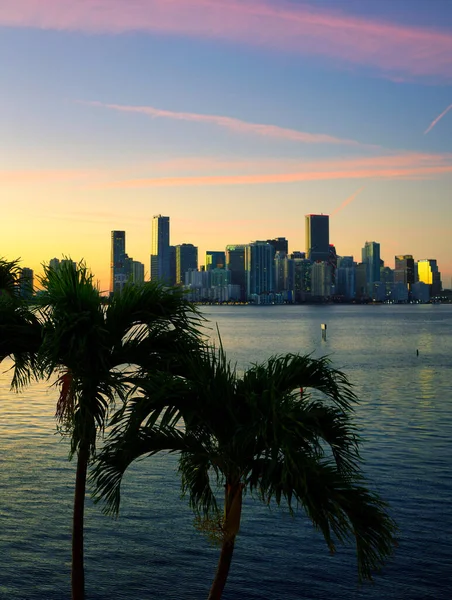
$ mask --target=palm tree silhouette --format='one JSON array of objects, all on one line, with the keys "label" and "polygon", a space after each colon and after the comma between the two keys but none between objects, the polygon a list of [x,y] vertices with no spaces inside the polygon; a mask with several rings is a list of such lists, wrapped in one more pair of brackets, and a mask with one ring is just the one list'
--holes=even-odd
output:
[{"label": "palm tree silhouette", "polygon": [[[388,514],[385,502],[368,488],[361,469],[358,434],[352,418],[353,405],[357,400],[345,375],[331,367],[329,360],[291,354],[271,358],[265,363],[252,366],[240,375],[227,360],[222,347],[217,351],[211,348],[186,356],[186,377],[172,378],[167,375],[141,382],[140,395],[131,399],[125,409],[115,416],[116,427],[94,470],[97,497],[105,500],[109,511],[119,511],[121,477],[132,460],[165,449],[181,452],[179,467],[182,478],[182,488],[201,523],[201,528],[220,539],[221,550],[217,569],[209,595],[209,600],[220,599],[226,584],[241,519],[243,495],[247,492],[257,496],[265,505],[286,503],[291,513],[301,506],[314,525],[321,531],[330,550],[334,552],[337,542],[355,539],[359,578],[370,578],[392,552],[396,525]],[[222,499],[218,498],[219,485],[223,487]],[[180,426],[181,417],[185,426],[184,431]]]}]

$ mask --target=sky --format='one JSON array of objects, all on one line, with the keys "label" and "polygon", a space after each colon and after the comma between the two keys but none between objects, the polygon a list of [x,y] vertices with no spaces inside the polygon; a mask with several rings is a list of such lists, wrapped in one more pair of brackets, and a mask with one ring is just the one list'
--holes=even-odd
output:
[{"label": "sky", "polygon": [[330,213],[330,239],[340,255],[353,255],[359,262],[365,241],[379,241],[385,264],[393,268],[395,254],[412,254],[415,259],[437,258],[445,288],[452,285],[452,1],[437,0],[139,0],[0,0],[0,141],[0,256],[22,259],[22,264],[40,273],[40,265],[54,257],[84,258],[105,291],[109,288],[110,231],[126,230],[126,252],[149,270],[152,215],[170,215],[171,244],[192,243],[199,247],[199,264],[204,264],[205,250],[223,250],[226,245],[279,237],[289,239],[289,251],[305,250],[304,215]]}]

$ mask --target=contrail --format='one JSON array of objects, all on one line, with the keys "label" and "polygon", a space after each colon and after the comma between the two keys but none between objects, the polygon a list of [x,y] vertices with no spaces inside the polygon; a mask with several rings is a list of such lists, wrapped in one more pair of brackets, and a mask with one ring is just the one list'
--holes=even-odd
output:
[{"label": "contrail", "polygon": [[341,210],[344,208],[354,200],[355,200],[358,195],[365,189],[365,186],[362,186],[349,197],[337,208],[332,212],[330,216],[334,216],[335,215]]},{"label": "contrail", "polygon": [[448,111],[452,109],[452,104],[451,104],[435,119],[425,131],[424,134],[425,134],[429,133],[434,126],[446,115]]}]

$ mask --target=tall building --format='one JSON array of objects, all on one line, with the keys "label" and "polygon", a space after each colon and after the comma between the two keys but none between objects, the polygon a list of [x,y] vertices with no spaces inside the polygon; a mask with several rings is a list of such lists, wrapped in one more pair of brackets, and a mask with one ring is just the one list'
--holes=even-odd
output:
[{"label": "tall building", "polygon": [[362,250],[362,263],[365,264],[366,274],[367,290],[369,294],[373,288],[373,284],[380,281],[380,244],[374,241],[370,242],[366,241],[363,249]]},{"label": "tall building", "polygon": [[284,253],[286,256],[288,253],[288,240],[284,237],[277,237],[279,238],[271,239],[267,240],[267,244],[268,243],[274,247],[275,251],[275,253],[277,252]]},{"label": "tall building", "polygon": [[198,248],[192,244],[176,245],[176,284],[185,284],[185,273],[191,269],[197,271],[198,267]]},{"label": "tall building", "polygon": [[262,294],[267,294],[274,291],[274,259],[275,251],[273,246],[265,241],[256,241],[249,244],[245,247],[245,266],[247,277],[247,296],[249,300],[251,296],[259,296]]},{"label": "tall building", "polygon": [[126,242],[125,240],[126,236],[125,231],[119,231],[115,230],[111,232],[111,251],[110,274],[110,294],[121,290],[128,277],[127,271],[128,269],[127,258],[125,247]]},{"label": "tall building", "polygon": [[19,295],[23,298],[31,298],[33,294],[34,286],[34,273],[32,269],[26,267],[22,267],[20,271],[18,282],[18,287]]},{"label": "tall building", "polygon": [[176,281],[176,246],[170,245],[169,248],[169,259],[170,271],[169,284],[171,285],[175,285]]},{"label": "tall building", "polygon": [[318,261],[324,261],[328,262],[330,258],[329,237],[329,215],[319,215],[311,214],[305,216],[305,230],[306,252],[307,257],[313,262]]},{"label": "tall building", "polygon": [[212,251],[208,250],[206,253],[205,264],[206,270],[219,269],[224,269],[226,265],[226,259],[224,251]]},{"label": "tall building", "polygon": [[415,270],[414,259],[412,255],[396,255],[395,258],[394,281],[396,283],[402,283],[407,286],[409,290],[410,290],[415,281]]},{"label": "tall building", "polygon": [[326,261],[317,261],[312,264],[311,275],[311,294],[313,298],[327,298],[331,296],[332,282],[332,274],[333,270],[331,264]]},{"label": "tall building", "polygon": [[145,265],[141,262],[130,259],[130,265],[129,269],[131,282],[135,284],[140,284],[144,283]]},{"label": "tall building", "polygon": [[437,261],[434,259],[424,259],[417,262],[418,280],[419,281],[429,285],[430,293],[430,297],[433,298],[440,294],[442,288],[441,275],[438,269]]},{"label": "tall building", "polygon": [[355,268],[355,297],[359,300],[367,300],[369,297],[369,288],[367,282],[367,265],[364,263],[358,263]]},{"label": "tall building", "polygon": [[154,215],[152,223],[152,233],[150,266],[151,280],[157,280],[168,284],[171,283],[170,262],[170,225],[168,216]]},{"label": "tall building", "polygon": [[294,281],[293,285],[294,289],[294,298],[295,302],[304,302],[310,298],[311,294],[311,274],[312,264],[310,260],[306,258],[305,252],[296,251],[289,255],[293,263],[294,275]]},{"label": "tall building", "polygon": [[66,265],[70,265],[74,270],[77,268],[77,263],[68,258],[62,259],[54,258],[49,261],[49,267],[55,270],[57,270],[62,266]]},{"label": "tall building", "polygon": [[337,258],[336,280],[335,287],[335,293],[340,296],[343,296],[345,299],[350,300],[354,298],[356,293],[355,272],[355,265],[353,256],[343,256]]},{"label": "tall building", "polygon": [[231,273],[231,285],[238,285],[240,289],[240,300],[244,301],[246,297],[246,291],[247,281],[245,265],[245,251],[246,245],[242,244],[238,244],[234,245],[226,245],[226,267]]}]

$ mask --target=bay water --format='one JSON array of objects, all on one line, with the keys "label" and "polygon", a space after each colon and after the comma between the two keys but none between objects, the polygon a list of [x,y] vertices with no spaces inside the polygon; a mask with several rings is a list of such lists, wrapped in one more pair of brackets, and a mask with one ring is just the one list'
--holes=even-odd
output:
[{"label": "bay water", "polygon": [[[265,306],[203,307],[203,312],[209,320],[210,334],[215,340],[217,323],[227,355],[242,368],[278,353],[297,352],[330,357],[334,366],[347,372],[361,401],[355,412],[364,439],[362,449],[366,476],[391,506],[391,513],[399,525],[399,543],[394,555],[372,584],[358,585],[353,547],[338,547],[336,555],[330,555],[323,540],[301,511],[293,519],[283,510],[267,508],[248,496],[245,501],[242,524],[224,600],[373,599],[399,600],[450,599],[452,589],[452,305],[332,306]],[[57,600],[70,598],[70,537],[75,463],[67,461],[68,444],[55,430],[56,388],[40,382],[15,395],[9,388],[11,376],[5,360],[0,378],[0,600]],[[176,456],[162,455],[136,463],[125,475],[120,516],[113,521],[88,499],[86,514],[86,578],[87,600],[206,599],[219,551],[194,529],[192,512],[181,498]],[[327,340],[321,340],[321,323],[327,323]]]}]

